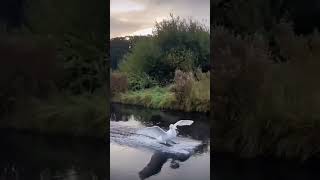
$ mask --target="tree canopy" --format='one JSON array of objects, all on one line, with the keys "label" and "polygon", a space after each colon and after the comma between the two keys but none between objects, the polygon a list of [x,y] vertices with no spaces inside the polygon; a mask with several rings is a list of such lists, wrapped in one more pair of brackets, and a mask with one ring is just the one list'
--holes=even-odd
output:
[{"label": "tree canopy", "polygon": [[[149,38],[138,41],[133,48],[131,52],[126,55],[120,65],[120,70],[128,74],[132,78],[131,85],[134,86],[136,82],[145,82],[138,88],[142,88],[152,86],[152,84],[167,85],[173,81],[175,70],[178,69],[185,71],[193,71],[199,68],[206,72],[209,66],[210,46],[210,38],[209,29],[203,25],[191,19],[188,21],[179,17],[175,17],[171,14],[171,18],[155,24],[153,31],[153,35]],[[150,79],[147,82],[146,79]]]}]

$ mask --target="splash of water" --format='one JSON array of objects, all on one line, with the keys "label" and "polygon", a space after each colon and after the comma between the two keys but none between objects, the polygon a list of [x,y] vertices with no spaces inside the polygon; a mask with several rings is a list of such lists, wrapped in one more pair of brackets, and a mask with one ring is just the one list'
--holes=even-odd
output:
[{"label": "splash of water", "polygon": [[140,129],[145,127],[141,124],[136,124],[132,125],[132,123],[128,122],[118,121],[120,122],[110,121],[110,142],[137,148],[142,148],[154,150],[166,153],[171,153],[177,155],[181,155],[183,156],[192,154],[197,147],[201,145],[201,142],[193,139],[182,137],[177,137],[175,141],[178,143],[170,146],[158,143],[156,139],[146,136],[135,133]]}]

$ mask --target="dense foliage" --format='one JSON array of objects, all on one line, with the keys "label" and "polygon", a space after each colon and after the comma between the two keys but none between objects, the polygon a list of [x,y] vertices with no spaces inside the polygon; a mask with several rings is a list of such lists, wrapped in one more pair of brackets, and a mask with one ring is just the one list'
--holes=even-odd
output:
[{"label": "dense foliage", "polygon": [[[184,71],[193,71],[200,67],[203,71],[208,71],[209,61],[209,47],[210,41],[209,34],[209,30],[202,25],[195,21],[191,20],[188,22],[184,19],[180,19],[179,17],[175,17],[171,15],[170,19],[157,23],[154,28],[153,36],[147,39],[139,41],[136,44],[133,48],[131,53],[127,54],[120,66],[120,70],[133,78],[129,82],[130,87],[136,89],[147,88],[156,85],[164,86],[173,82],[174,74],[176,69],[180,69]],[[141,84],[136,84],[145,80],[146,79],[150,79]]]},{"label": "dense foliage", "polygon": [[[93,1],[77,0],[66,1],[58,0],[24,0],[17,9],[20,13],[18,24],[14,25],[10,24],[10,17],[7,17],[7,21],[0,20],[0,42],[1,62],[0,66],[1,70],[0,89],[0,115],[1,121],[5,120],[15,122],[14,114],[21,113],[25,111],[36,112],[42,106],[48,106],[48,112],[55,109],[49,108],[56,106],[62,114],[69,110],[61,108],[67,106],[69,107],[74,106],[74,110],[82,111],[86,105],[91,106],[90,101],[95,102],[95,98],[100,97],[106,101],[109,100],[105,97],[106,91],[109,91],[108,85],[109,75],[108,61],[106,59],[107,24],[106,11],[107,2],[98,0]],[[108,108],[103,108],[103,111],[99,111],[100,115],[106,117]],[[75,99],[79,98],[79,101],[75,100],[71,102],[63,96],[71,96]],[[32,118],[26,116],[30,123],[28,127],[32,128],[36,122],[29,120]],[[78,104],[73,102],[79,102],[88,101],[82,104],[81,108],[77,108]],[[92,94],[87,98],[83,98],[83,94]],[[71,124],[72,118],[68,115]],[[63,125],[62,121],[57,123]],[[73,112],[75,114],[82,112]],[[79,119],[80,122],[85,119]],[[43,131],[47,131],[44,127]],[[92,118],[88,116],[85,118]],[[67,130],[67,123],[65,122]]]},{"label": "dense foliage", "polygon": [[98,0],[90,2],[84,0],[78,1],[73,0],[68,2],[61,0],[54,1],[50,0],[26,0],[25,7],[26,20],[25,25],[26,29],[32,34],[45,37],[50,37],[55,43],[57,51],[57,57],[63,69],[64,78],[58,86],[62,88],[66,91],[70,91],[73,93],[93,92],[95,89],[104,85],[108,74],[107,62],[105,61],[106,53],[106,40],[107,42],[106,31],[107,31],[105,9],[106,2]]},{"label": "dense foliage", "polygon": [[284,17],[287,17],[293,20],[295,25],[294,28],[295,32],[299,34],[301,33],[305,34],[312,33],[315,27],[320,27],[320,24],[318,20],[316,20],[320,18],[320,10],[319,1],[315,0],[304,1],[298,0],[277,0],[279,1],[271,0],[214,0],[211,4],[211,10],[213,18],[211,20],[212,23],[216,25],[222,25],[226,27],[235,31],[240,34],[250,33],[254,33],[257,31],[265,31],[267,32],[272,29],[275,25],[279,23],[280,19]]},{"label": "dense foliage", "polygon": [[[216,25],[212,27],[213,35],[213,60],[212,79],[213,87],[212,91],[214,135],[216,151],[231,151],[245,156],[272,155],[282,157],[306,159],[312,157],[319,157],[319,117],[319,97],[320,87],[316,83],[319,76],[319,32],[315,30],[310,32],[309,26],[305,26],[302,36],[301,26],[295,17],[302,16],[293,12],[289,5],[274,1],[249,1],[245,3],[241,1],[221,1],[214,7],[219,9],[222,14],[216,13]],[[284,14],[278,14],[276,9],[268,9],[265,3],[281,3],[281,8],[289,12],[288,16]],[[288,17],[293,17],[293,21],[287,21]],[[291,6],[295,9],[301,9],[301,7]],[[317,27],[316,22],[312,27]]]}]

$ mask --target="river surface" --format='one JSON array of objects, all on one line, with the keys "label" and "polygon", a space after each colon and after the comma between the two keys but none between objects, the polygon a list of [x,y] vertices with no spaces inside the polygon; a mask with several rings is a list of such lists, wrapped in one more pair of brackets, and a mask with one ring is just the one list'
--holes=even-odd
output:
[{"label": "river surface", "polygon": [[[139,180],[143,179],[158,180],[210,180],[210,127],[207,115],[199,113],[187,113],[166,111],[154,110],[132,106],[114,104],[111,106],[110,131],[110,180]],[[181,119],[190,119],[195,122],[190,126],[183,126],[178,128],[179,132],[178,137],[175,144],[171,146],[162,145],[152,139],[145,138],[135,134],[138,130],[147,127],[158,126],[168,131],[169,124],[173,124]]]},{"label": "river surface", "polygon": [[105,180],[109,179],[108,169],[109,167],[108,152],[106,143],[100,140],[95,140],[76,137],[77,138],[63,137],[52,137],[40,135],[33,135],[29,133],[24,133],[13,131],[5,131],[1,129],[0,134],[0,180]]},{"label": "river surface", "polygon": [[[140,179],[161,180],[208,180],[210,177],[215,180],[285,180],[320,180],[320,171],[319,160],[308,161],[301,163],[294,161],[276,160],[267,158],[247,159],[240,159],[231,155],[213,153],[210,161],[210,128],[207,117],[202,114],[194,114],[160,111],[134,107],[130,106],[112,105],[112,111],[110,125],[110,161],[108,152],[109,136],[105,141],[82,138],[77,137],[73,138],[37,135],[0,129],[0,180],[117,180],[136,180]],[[156,145],[148,141],[144,144],[140,139],[131,139],[135,130],[148,126],[157,125],[164,128],[182,118],[196,120],[192,126],[180,128],[178,141],[185,142],[195,150],[190,155],[183,153],[179,155],[180,150],[185,150],[185,146],[179,146],[175,148]],[[194,143],[200,143],[201,144],[193,147]],[[213,170],[210,173],[210,165]]]}]

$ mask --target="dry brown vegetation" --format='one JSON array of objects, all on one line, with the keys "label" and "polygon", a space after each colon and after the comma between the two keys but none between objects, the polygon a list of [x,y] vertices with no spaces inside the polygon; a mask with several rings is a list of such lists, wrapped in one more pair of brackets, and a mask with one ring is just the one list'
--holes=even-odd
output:
[{"label": "dry brown vegetation", "polygon": [[214,64],[212,74],[214,85],[213,93],[214,127],[214,134],[216,141],[216,148],[240,153],[246,156],[266,155],[270,154],[282,157],[298,158],[305,159],[319,155],[319,143],[320,113],[319,109],[320,101],[320,87],[318,82],[320,63],[320,40],[318,32],[304,36],[295,34],[291,24],[286,22],[281,22],[274,29],[273,33],[274,44],[271,45],[270,41],[261,34],[254,34],[241,36],[221,27],[215,27],[213,37],[215,42],[213,48]]},{"label": "dry brown vegetation", "polygon": [[110,83],[111,95],[114,96],[117,94],[126,92],[128,89],[128,79],[126,75],[122,73],[118,72],[112,72],[110,75]]}]

